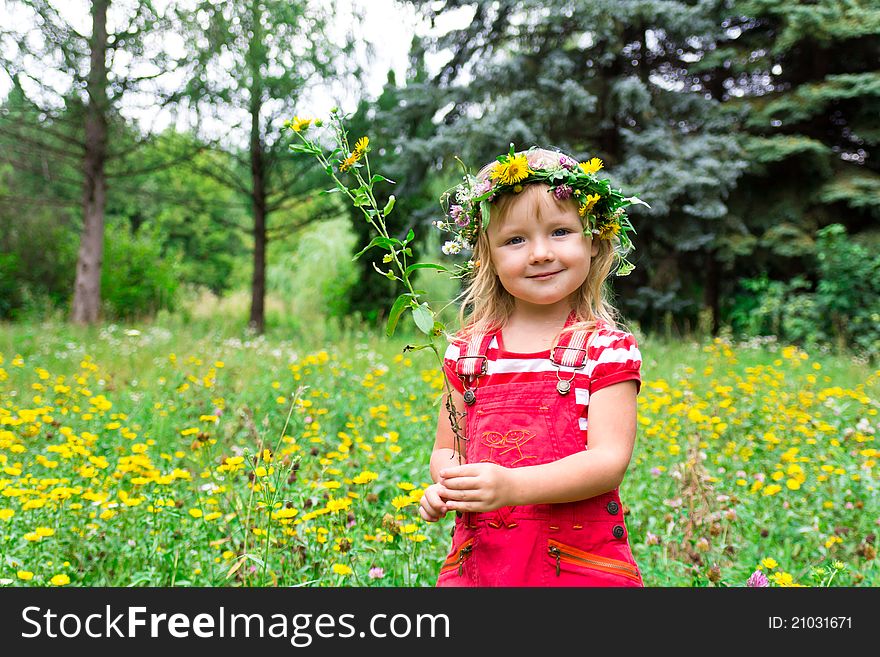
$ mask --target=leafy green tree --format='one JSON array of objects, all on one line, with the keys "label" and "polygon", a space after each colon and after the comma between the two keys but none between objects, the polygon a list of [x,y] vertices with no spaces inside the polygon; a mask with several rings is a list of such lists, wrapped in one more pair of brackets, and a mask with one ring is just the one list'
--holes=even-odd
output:
[{"label": "leafy green tree", "polygon": [[[718,28],[714,50],[691,68],[703,78],[712,80],[712,93],[737,120],[736,128],[749,164],[730,206],[731,219],[744,227],[737,247],[732,253],[740,278],[768,276],[770,280],[787,281],[802,275],[808,288],[823,276],[816,264],[821,229],[839,223],[853,240],[879,236],[876,220],[880,215],[880,122],[880,5],[870,0],[823,0],[795,3],[778,0],[746,0],[713,4]],[[728,297],[754,291],[737,289],[733,280]]]},{"label": "leafy green tree", "polygon": [[274,237],[295,231],[308,223],[340,213],[331,197],[317,195],[326,183],[312,164],[289,156],[290,139],[283,129],[285,120],[292,119],[307,90],[350,78],[357,72],[351,58],[353,39],[348,35],[340,41],[328,33],[337,8],[337,3],[279,0],[201,0],[191,9],[177,11],[193,67],[183,96],[199,114],[216,116],[225,126],[223,137],[213,139],[213,146],[228,153],[236,164],[226,167],[223,157],[198,163],[198,171],[210,175],[246,199],[250,206],[250,227],[239,227],[253,241],[252,297],[249,324],[262,334],[265,323],[266,263],[267,243]]},{"label": "leafy green tree", "polygon": [[[17,28],[11,23],[0,31],[0,65],[13,82],[15,89],[47,117],[37,130],[27,124],[28,133],[6,124],[7,134],[23,145],[70,160],[77,159],[82,183],[82,231],[79,243],[71,318],[76,323],[93,323],[98,319],[101,305],[100,285],[104,240],[104,227],[108,188],[108,167],[111,162],[131,153],[120,153],[113,148],[114,125],[122,123],[119,112],[124,98],[130,98],[149,87],[169,69],[168,57],[157,45],[161,31],[167,27],[150,0],[92,0],[88,3],[90,34],[82,34],[56,6],[47,0],[11,0],[10,4],[27,22],[27,27]],[[72,127],[58,129],[56,124],[63,118],[74,122]]]}]

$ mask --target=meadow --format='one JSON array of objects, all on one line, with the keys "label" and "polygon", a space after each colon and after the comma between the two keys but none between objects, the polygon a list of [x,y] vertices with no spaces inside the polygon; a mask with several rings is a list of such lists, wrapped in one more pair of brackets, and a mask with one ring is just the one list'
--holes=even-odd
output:
[{"label": "meadow", "polygon": [[[443,383],[431,352],[404,352],[406,333],[389,339],[353,324],[322,326],[294,340],[277,330],[260,337],[193,319],[76,329],[59,322],[0,325],[0,586],[432,586],[447,549],[452,518],[430,525],[417,517],[418,498],[429,483],[428,464]],[[770,586],[880,586],[875,543],[880,521],[876,475],[880,370],[843,356],[808,352],[767,338],[739,344],[728,339],[666,340],[636,332],[644,359],[636,452],[621,490],[633,549],[647,586],[745,586],[765,575]]]}]

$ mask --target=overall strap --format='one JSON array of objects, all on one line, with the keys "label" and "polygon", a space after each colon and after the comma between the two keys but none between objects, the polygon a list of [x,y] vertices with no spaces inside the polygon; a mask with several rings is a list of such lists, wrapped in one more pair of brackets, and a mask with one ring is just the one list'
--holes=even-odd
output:
[{"label": "overall strap", "polygon": [[495,336],[495,331],[486,333],[475,332],[470,334],[467,340],[460,348],[460,353],[456,363],[456,373],[462,381],[471,380],[488,372],[488,359],[487,354],[489,345]]},{"label": "overall strap", "polygon": [[580,330],[564,332],[560,337],[559,341],[551,350],[550,360],[554,365],[559,366],[577,369],[583,368],[586,363],[587,357],[587,342],[591,333],[581,328]]}]

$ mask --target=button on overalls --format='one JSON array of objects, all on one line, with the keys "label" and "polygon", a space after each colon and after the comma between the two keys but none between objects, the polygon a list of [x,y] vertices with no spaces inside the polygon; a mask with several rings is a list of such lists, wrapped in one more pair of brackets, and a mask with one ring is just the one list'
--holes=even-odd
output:
[{"label": "button on overalls", "polygon": [[[618,489],[578,502],[504,507],[488,513],[459,513],[455,520],[452,548],[441,568],[436,586],[643,586],[641,576],[630,549]],[[586,343],[586,331],[565,334],[552,355],[559,349],[571,348],[575,366],[566,370],[575,374],[561,377],[562,369],[546,372],[542,381],[494,385],[471,389],[470,404],[466,408],[466,459],[468,463],[489,462],[512,468],[547,463],[584,450],[584,439],[579,426],[574,387],[589,389],[589,377],[577,371],[586,358],[586,349],[571,346],[580,338],[579,347]],[[478,336],[459,360],[473,371],[474,363],[486,363],[485,355],[491,336]]]}]

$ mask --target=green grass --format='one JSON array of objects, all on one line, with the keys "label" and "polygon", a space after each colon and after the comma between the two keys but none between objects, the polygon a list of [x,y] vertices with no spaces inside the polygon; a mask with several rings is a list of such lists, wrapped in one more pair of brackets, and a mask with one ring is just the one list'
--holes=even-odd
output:
[{"label": "green grass", "polygon": [[[70,585],[188,585],[431,586],[449,545],[450,518],[435,524],[422,523],[415,512],[417,495],[426,484],[441,382],[431,352],[401,353],[417,337],[402,334],[390,339],[351,323],[322,321],[319,315],[293,321],[282,304],[270,305],[269,332],[263,338],[246,334],[243,321],[221,318],[246,316],[246,302],[234,298],[207,302],[182,316],[165,316],[148,325],[79,328],[57,323],[0,325],[0,581],[5,585],[49,585],[70,580]],[[873,544],[880,517],[876,479],[878,372],[851,359],[776,345],[664,340],[638,335],[644,359],[637,451],[621,489],[633,549],[648,586],[742,586],[759,564],[775,583],[820,584],[880,586]]]}]

